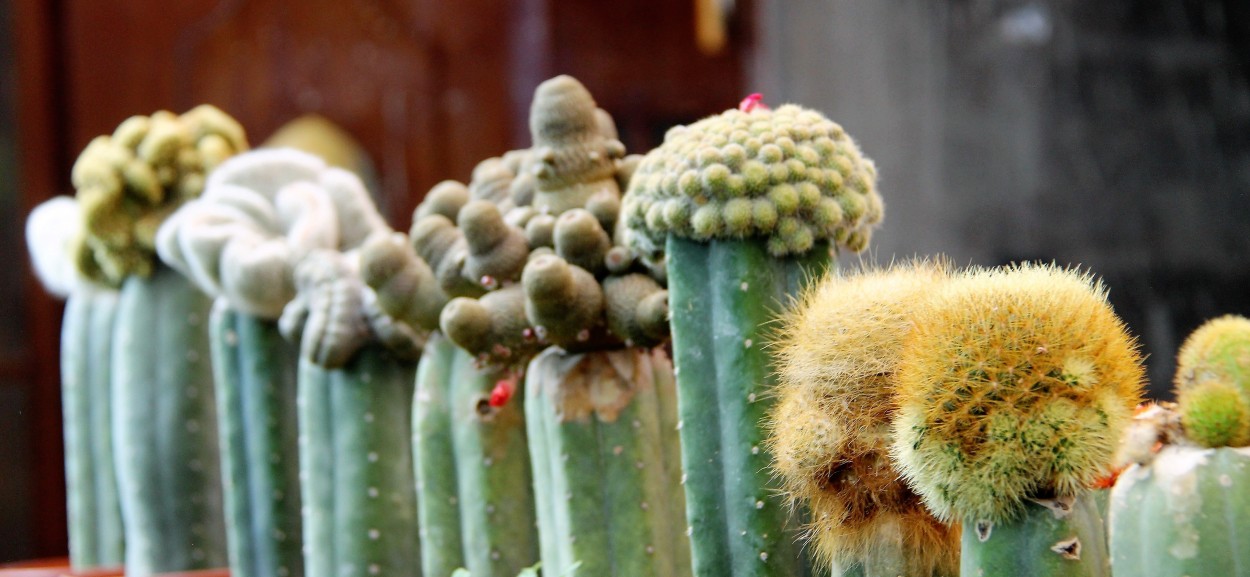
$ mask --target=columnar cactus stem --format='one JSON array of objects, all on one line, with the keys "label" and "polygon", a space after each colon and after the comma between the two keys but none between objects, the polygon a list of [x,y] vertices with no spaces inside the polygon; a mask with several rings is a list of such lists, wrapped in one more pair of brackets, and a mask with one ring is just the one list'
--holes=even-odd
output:
[{"label": "columnar cactus stem", "polygon": [[112,356],[114,441],[127,542],[126,563],[128,575],[144,576],[152,573],[225,566],[226,554],[213,383],[206,326],[212,301],[155,257],[156,232],[172,211],[201,194],[206,174],[232,155],[248,147],[239,123],[207,104],[179,116],[165,111],[127,119],[109,136],[96,137],[75,161],[72,177],[82,211],[81,232],[71,250],[81,275],[95,282],[121,287]]},{"label": "columnar cactus stem", "polygon": [[77,569],[122,566],[124,559],[124,533],[115,470],[112,440],[111,369],[112,335],[118,296],[114,290],[75,290],[66,303],[61,336],[61,364],[71,565]]},{"label": "columnar cactus stem", "polygon": [[800,293],[808,281],[824,273],[831,264],[829,250],[814,250],[798,257],[780,259],[770,256],[762,243],[747,241],[715,241],[704,243],[673,237],[667,243],[674,360],[676,365],[687,506],[696,575],[800,575],[806,571],[792,518],[768,471],[770,459],[759,424],[773,405],[769,392],[775,380],[765,346],[769,323],[786,298]]},{"label": "columnar cactus stem", "polygon": [[799,575],[806,567],[779,489],[766,472],[770,459],[760,422],[773,404],[771,359],[764,347],[768,322],[807,282],[830,268],[834,245],[861,251],[883,212],[875,187],[876,171],[841,127],[817,113],[787,104],[774,111],[760,105],[747,112],[735,110],[669,131],[662,146],[646,155],[634,171],[621,213],[634,246],[646,253],[665,252],[682,427],[683,460],[695,573],[700,576]]},{"label": "columnar cactus stem", "polygon": [[1175,381],[1179,407],[1161,403],[1139,411],[1120,451],[1131,463],[1120,475],[1111,492],[1110,533],[1113,566],[1117,575],[1147,574],[1169,577],[1188,575],[1246,575],[1250,569],[1250,529],[1246,521],[1250,505],[1250,449],[1246,448],[1247,395],[1250,390],[1250,319],[1230,315],[1208,321],[1187,338],[1179,353]]},{"label": "columnar cactus stem", "polygon": [[222,449],[222,465],[226,488],[226,507],[232,574],[241,577],[298,577],[304,575],[301,545],[300,492],[297,446],[296,405],[298,349],[283,338],[275,322],[233,310],[223,298],[214,307],[210,326],[214,369],[216,375]]},{"label": "columnar cactus stem", "polygon": [[570,354],[554,347],[537,356],[528,367],[526,393],[526,418],[539,498],[539,523],[544,571],[554,575],[581,576],[686,576],[691,574],[688,543],[679,525],[671,522],[673,512],[682,510],[678,443],[672,432],[676,422],[672,368],[663,352],[638,348]]},{"label": "columnar cactus stem", "polygon": [[306,574],[310,577],[366,577],[372,575],[421,576],[421,570],[410,431],[415,366],[394,357],[376,345],[369,345],[357,352],[343,367],[330,369],[302,357],[300,366],[299,405],[302,493],[305,508],[304,539]]},{"label": "columnar cactus stem", "polygon": [[413,423],[423,550],[423,568],[425,575],[445,575],[462,566],[475,576],[510,576],[533,563],[538,541],[532,531],[522,529],[534,524],[533,487],[529,482],[530,466],[523,420],[519,403],[490,397],[495,387],[516,388],[515,378],[505,372],[475,367],[474,357],[436,333],[427,344],[418,368]]},{"label": "columnar cactus stem", "polygon": [[[961,577],[1040,575],[1080,577],[1110,576],[1112,564],[1106,538],[1104,521],[1093,494],[1088,493],[1066,500],[1050,500],[1026,505],[1020,517],[1013,522],[995,525],[991,523],[964,523],[962,537]],[[1155,570],[1126,573],[1132,575],[1160,575]]]},{"label": "columnar cactus stem", "polygon": [[128,576],[145,576],[163,572],[220,567],[227,563],[213,385],[207,326],[212,301],[176,272],[161,265],[147,278],[131,277],[123,283],[117,311],[112,362],[114,426],[114,444],[126,531],[126,567]]}]

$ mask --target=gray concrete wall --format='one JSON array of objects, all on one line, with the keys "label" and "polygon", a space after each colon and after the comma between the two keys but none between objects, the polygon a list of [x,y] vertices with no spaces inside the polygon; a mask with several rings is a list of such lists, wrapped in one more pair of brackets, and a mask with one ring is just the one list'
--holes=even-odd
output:
[{"label": "gray concrete wall", "polygon": [[914,254],[947,254],[957,262],[990,265],[1034,259],[1088,267],[1109,283],[1113,303],[1148,351],[1153,396],[1166,396],[1178,341],[1205,318],[1229,312],[1250,313],[1250,87],[1247,82],[1250,20],[1238,1],[1105,0],[760,0],[755,4],[759,26],[752,62],[752,82],[771,102],[792,101],[820,109],[845,126],[878,165],[888,214],[872,250],[877,261]]}]

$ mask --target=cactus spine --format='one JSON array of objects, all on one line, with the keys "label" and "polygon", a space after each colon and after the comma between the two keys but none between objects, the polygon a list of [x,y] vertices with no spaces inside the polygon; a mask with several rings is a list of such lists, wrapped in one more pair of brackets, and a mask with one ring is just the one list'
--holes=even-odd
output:
[{"label": "cactus spine", "polygon": [[[1135,434],[1126,439],[1124,453],[1134,461],[1120,476],[1112,490],[1110,519],[1112,564],[1117,574],[1147,574],[1168,577],[1187,575],[1250,575],[1250,529],[1246,522],[1250,501],[1246,488],[1250,481],[1250,451],[1246,447],[1246,392],[1250,386],[1250,320],[1228,315],[1208,322],[1191,334],[1180,350],[1175,381],[1180,410],[1158,405],[1140,414],[1134,424]],[[1131,447],[1133,441],[1147,449]]]},{"label": "cactus spine", "polygon": [[114,446],[126,533],[126,567],[128,576],[145,576],[163,572],[220,567],[227,563],[212,374],[207,329],[211,301],[177,273],[162,265],[148,278],[131,277],[124,282],[118,304],[112,361],[114,428]]},{"label": "cactus spine", "polygon": [[[995,574],[1002,575],[1106,575],[1104,531],[1089,529],[1102,519],[1089,503],[1088,488],[1109,472],[1115,447],[1139,398],[1143,372],[1135,344],[1106,301],[1106,290],[1087,275],[1051,266],[1021,265],[1004,269],[973,270],[936,288],[916,309],[913,328],[904,345],[897,375],[892,453],[899,471],[937,518],[964,523],[961,575]],[[1063,542],[1045,543],[1057,530],[1068,535]]]},{"label": "cactus spine", "polygon": [[296,396],[298,350],[282,337],[275,322],[233,310],[224,299],[219,299],[213,309],[210,331],[217,390],[231,573],[240,577],[297,577],[304,575],[301,545],[300,490],[298,475]]},{"label": "cactus spine", "polygon": [[669,131],[662,146],[646,155],[632,175],[622,211],[634,245],[644,251],[665,250],[680,412],[685,485],[696,576],[799,575],[806,570],[783,499],[766,469],[771,461],[760,422],[773,405],[771,358],[763,347],[773,315],[810,280],[832,267],[832,249],[837,244],[856,251],[864,248],[883,210],[875,188],[876,172],[841,127],[815,112],[788,105],[774,111],[746,100],[741,108]]},{"label": "cactus spine", "polygon": [[523,417],[517,402],[492,402],[491,394],[502,379],[509,387],[509,373],[476,367],[472,356],[438,333],[430,336],[418,367],[413,419],[417,490],[420,506],[423,572],[427,575],[446,575],[463,566],[473,575],[508,576],[533,563],[537,546],[533,532],[526,529],[534,525],[533,493]]},{"label": "cactus spine", "polygon": [[67,301],[62,328],[61,361],[71,565],[77,569],[122,566],[124,559],[124,533],[115,470],[111,428],[111,340],[118,296],[114,290],[76,290]]}]

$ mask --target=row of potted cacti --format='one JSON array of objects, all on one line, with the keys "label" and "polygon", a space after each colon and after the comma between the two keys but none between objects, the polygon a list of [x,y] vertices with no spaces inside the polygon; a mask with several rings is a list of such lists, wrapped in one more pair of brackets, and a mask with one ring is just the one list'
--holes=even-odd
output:
[{"label": "row of potted cacti", "polygon": [[[244,576],[438,575],[507,576],[541,571],[550,576],[963,575],[1174,574],[1240,574],[1236,530],[1223,525],[1243,511],[1242,451],[1195,447],[1250,444],[1250,331],[1230,320],[1196,336],[1181,354],[1180,413],[1158,406],[1133,417],[1143,379],[1137,348],[1091,276],[1049,265],[960,271],[940,262],[920,262],[851,274],[834,273],[836,251],[864,249],[883,211],[874,168],[839,125],[796,105],[770,110],[753,96],[736,109],[668,132],[663,145],[644,156],[626,155],[611,118],[575,79],[561,76],[539,85],[529,117],[533,145],[479,163],[469,183],[441,182],[423,198],[407,235],[389,229],[357,175],[308,154],[280,148],[251,151],[238,124],[212,107],[133,118],[90,144],[74,167],[77,202],[60,198],[31,217],[31,248],[43,277],[69,298],[64,326],[63,363],[73,562],[82,567],[121,564],[132,576],[225,565]],[[1110,509],[1094,487],[1109,480],[1122,437],[1128,440]],[[799,531],[811,538],[809,561]]]}]

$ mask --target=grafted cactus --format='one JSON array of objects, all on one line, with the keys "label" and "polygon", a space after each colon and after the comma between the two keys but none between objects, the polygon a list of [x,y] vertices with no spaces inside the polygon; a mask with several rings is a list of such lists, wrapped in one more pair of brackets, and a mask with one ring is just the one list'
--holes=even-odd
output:
[{"label": "grafted cactus", "polygon": [[776,457],[772,467],[781,478],[783,491],[797,503],[806,505],[812,514],[808,530],[814,552],[823,566],[832,566],[835,575],[952,576],[958,574],[958,525],[950,527],[931,516],[915,493],[903,483],[890,461],[893,378],[899,366],[904,341],[911,326],[911,311],[925,295],[943,283],[951,273],[942,263],[919,262],[844,276],[830,275],[807,291],[785,315],[775,342],[779,377],[778,402],[768,417],[769,447]]},{"label": "grafted cactus", "polygon": [[296,294],[294,270],[314,250],[356,248],[370,232],[386,230],[379,216],[365,211],[363,222],[342,220],[359,216],[360,211],[339,208],[367,200],[367,195],[351,173],[329,168],[315,156],[283,148],[253,151],[228,160],[210,175],[203,196],[182,206],[159,230],[157,248],[162,258],[218,300],[211,322],[211,341],[217,389],[232,573],[241,577],[303,575],[296,409],[298,349],[280,336],[277,319]]},{"label": "grafted cactus", "polygon": [[67,299],[61,333],[61,368],[70,561],[75,570],[122,566],[124,554],[124,537],[113,453],[111,412],[111,341],[117,301],[117,291],[94,285],[79,276],[69,255],[74,238],[81,231],[79,206],[73,198],[57,197],[42,204],[34,210],[27,221],[26,236],[36,273],[50,294]]},{"label": "grafted cactus", "polygon": [[769,392],[776,381],[764,343],[768,326],[786,301],[831,267],[836,244],[856,251],[866,246],[871,228],[881,217],[882,205],[875,188],[876,171],[841,127],[818,113],[787,104],[774,112],[748,99],[741,108],[670,130],[661,146],[647,154],[633,172],[622,210],[631,241],[643,254],[665,251],[681,422],[685,486],[696,576],[800,575],[806,566],[794,533],[798,522],[788,516],[783,499],[767,470],[771,459],[760,423],[776,400]]},{"label": "grafted cactus", "polygon": [[[417,210],[411,235],[416,255],[401,258],[396,245],[379,242],[374,253],[367,249],[364,267],[389,313],[414,320],[432,310],[417,301],[437,302],[432,288],[419,298],[409,287],[433,283],[451,300],[442,308],[439,325],[443,334],[462,349],[456,363],[477,363],[495,378],[471,381],[479,405],[504,414],[525,383],[526,423],[505,419],[524,439],[528,430],[537,499],[542,553],[545,572],[574,575],[683,575],[682,536],[657,520],[630,529],[634,545],[615,549],[603,539],[605,527],[628,525],[640,502],[625,492],[591,490],[587,482],[603,472],[589,466],[590,452],[565,461],[558,459],[561,443],[610,454],[599,433],[630,437],[630,446],[662,446],[665,424],[633,430],[633,423],[580,416],[571,422],[552,404],[563,388],[646,389],[621,398],[628,410],[646,413],[646,423],[663,423],[656,398],[666,389],[629,383],[665,371],[665,362],[648,371],[626,371],[627,382],[601,371],[586,375],[570,366],[607,366],[610,354],[624,362],[653,358],[649,349],[632,347],[608,354],[628,344],[651,347],[667,338],[667,302],[652,260],[639,259],[626,247],[613,248],[625,160],[610,119],[576,80],[563,76],[544,83],[537,89],[531,115],[534,147],[481,162],[468,186],[441,182]],[[464,462],[481,462],[486,443],[469,447],[438,432],[442,426],[463,427],[460,404],[444,405],[446,384],[418,381],[419,464],[424,502],[445,499],[453,484],[459,488],[458,502],[475,495],[500,504],[503,484],[493,484],[488,494],[458,478],[455,484],[426,467],[456,461],[458,474],[467,473]],[[647,473],[621,481],[637,491],[678,494],[676,469],[665,467],[678,452],[671,446],[666,453],[637,454]],[[556,481],[570,487],[571,499],[597,506],[604,525],[548,498]],[[475,561],[466,545],[465,561],[473,575],[513,575],[523,564],[506,570]],[[421,373],[430,375],[471,374],[467,368],[441,368],[428,352]],[[423,524],[432,543],[436,526],[450,527],[447,517]],[[529,365],[524,382],[513,374],[552,344],[561,347],[543,353]],[[575,540],[590,543],[592,532],[604,547],[570,547]],[[464,526],[461,542],[467,544],[474,527]],[[449,529],[439,532],[443,543],[452,543]],[[532,395],[536,387],[551,394]]]},{"label": "grafted cactus", "polygon": [[961,575],[1107,575],[1109,568],[1103,522],[1088,489],[1109,471],[1116,445],[1139,398],[1144,375],[1135,343],[1107,303],[1105,289],[1087,275],[1051,266],[1021,265],[1009,268],[973,270],[936,288],[917,308],[898,368],[892,451],[902,475],[938,518],[963,522]]},{"label": "grafted cactus", "polygon": [[1188,575],[1241,575],[1246,573],[1245,551],[1250,550],[1250,529],[1245,522],[1250,509],[1246,488],[1250,481],[1250,456],[1245,448],[1246,391],[1250,384],[1250,322],[1243,317],[1227,316],[1209,321],[1191,335],[1180,349],[1175,385],[1180,407],[1154,406],[1138,415],[1132,435],[1126,436],[1123,453],[1132,461],[1113,486],[1110,509],[1112,566],[1117,574],[1146,574],[1170,577]]},{"label": "grafted cactus", "polygon": [[121,287],[115,322],[111,363],[115,458],[126,534],[126,566],[129,575],[225,566],[226,561],[214,396],[206,330],[211,301],[184,279],[155,258],[156,231],[170,213],[202,192],[206,173],[247,146],[243,130],[232,118],[206,104],[178,117],[165,111],[124,121],[111,136],[100,136],[90,143],[75,162],[72,177],[82,211],[82,228],[72,250],[81,275],[98,283]]}]

